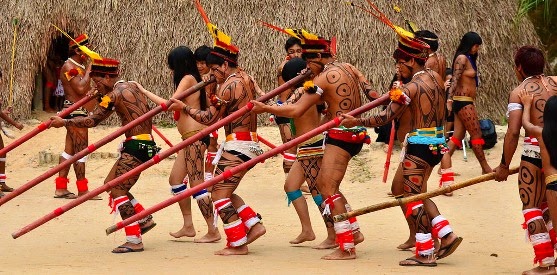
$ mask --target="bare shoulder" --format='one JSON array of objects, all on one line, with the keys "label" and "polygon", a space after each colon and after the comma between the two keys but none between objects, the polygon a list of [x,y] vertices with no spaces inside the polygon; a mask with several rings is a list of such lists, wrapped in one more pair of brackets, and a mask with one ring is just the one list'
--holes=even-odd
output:
[{"label": "bare shoulder", "polygon": [[181,80],[179,85],[181,86],[183,85],[187,87],[190,87],[198,83],[197,82],[197,81],[193,75],[187,74],[189,75],[185,75]]}]

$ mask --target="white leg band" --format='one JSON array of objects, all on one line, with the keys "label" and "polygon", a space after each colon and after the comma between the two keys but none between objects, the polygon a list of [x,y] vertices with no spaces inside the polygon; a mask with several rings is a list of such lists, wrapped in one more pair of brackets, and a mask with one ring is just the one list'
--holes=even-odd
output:
[{"label": "white leg band", "polygon": [[65,159],[69,159],[74,156],[67,153],[65,151],[61,153],[61,157],[63,157]]}]

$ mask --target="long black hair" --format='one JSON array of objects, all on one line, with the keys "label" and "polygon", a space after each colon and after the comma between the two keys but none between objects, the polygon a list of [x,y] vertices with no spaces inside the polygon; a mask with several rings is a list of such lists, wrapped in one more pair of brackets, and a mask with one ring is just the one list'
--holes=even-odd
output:
[{"label": "long black hair", "polygon": [[550,164],[555,168],[557,168],[557,138],[555,138],[557,135],[557,96],[551,96],[547,101],[545,105],[543,116],[543,120],[544,124],[542,132],[542,138],[549,155],[550,159]]},{"label": "long black hair", "polygon": [[[178,88],[179,84],[183,78],[187,75],[191,75],[195,78],[197,82],[201,82],[202,80],[200,75],[197,69],[195,60],[194,55],[191,49],[185,46],[178,46],[170,51],[167,58],[167,62],[169,67],[173,72],[173,82],[176,90]],[[206,109],[206,94],[203,89],[200,93],[200,109]]]},{"label": "long black hair", "polygon": [[477,53],[473,55],[469,53],[471,52],[470,51],[474,45],[481,45],[482,43],[482,39],[478,33],[474,32],[469,32],[465,34],[464,34],[456,51],[453,60],[453,70],[456,58],[460,55],[465,55],[470,57],[473,61],[474,65],[475,65],[478,55]]}]

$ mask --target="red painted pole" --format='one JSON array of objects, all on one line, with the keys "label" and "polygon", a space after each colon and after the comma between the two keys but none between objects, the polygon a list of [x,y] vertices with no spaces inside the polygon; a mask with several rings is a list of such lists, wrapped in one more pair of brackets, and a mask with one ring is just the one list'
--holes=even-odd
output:
[{"label": "red painted pole", "polygon": [[391,156],[393,150],[396,131],[395,126],[395,122],[393,119],[392,123],[392,127],[391,128],[387,154],[386,161],[384,166],[383,183],[386,183],[389,171]]},{"label": "red painted pole", "polygon": [[[50,119],[39,124],[36,128],[22,136],[16,140],[12,142],[0,150],[0,155],[3,155],[27,141],[48,128],[51,123]],[[62,118],[68,116],[72,112],[76,110],[91,100],[95,98],[95,95],[90,95],[84,97],[70,106],[56,115]]]},{"label": "red painted pole", "polygon": [[[189,138],[179,143],[175,146],[165,151],[159,153],[148,161],[97,188],[58,208],[52,212],[26,226],[11,235],[14,239],[32,230],[58,216],[79,205],[93,197],[102,193],[117,185],[121,182],[143,171],[157,163],[207,135],[225,125],[249,112],[254,107],[251,103],[226,117],[219,120],[212,125],[207,127]],[[258,101],[265,102],[306,78],[312,73],[308,70],[307,71],[290,80],[273,90],[257,99]]]},{"label": "red painted pole", "polygon": [[152,126],[152,130],[159,135],[164,142],[170,147],[173,147],[172,143],[153,125]]},{"label": "red painted pole", "polygon": [[[75,154],[70,158],[66,160],[34,179],[5,195],[4,197],[0,198],[0,206],[45,180],[52,176],[64,168],[72,164],[81,158],[91,153],[124,133],[139,124],[143,121],[152,117],[159,113],[168,109],[173,103],[173,102],[169,100],[144,114],[136,119],[121,127],[117,130],[81,151]],[[180,99],[186,97],[213,82],[214,82],[214,79],[209,82],[201,82],[178,94],[175,98]]]},{"label": "red painted pole", "polygon": [[[303,142],[333,127],[340,125],[343,117],[338,117],[288,142],[278,146],[252,159],[226,171],[223,173],[199,185],[189,189],[178,195],[172,197],[126,219],[106,229],[107,235],[125,227],[126,226],[134,222],[175,203],[203,189],[213,185],[230,177],[237,173],[242,171],[264,160]],[[349,115],[356,116],[371,109],[381,105],[384,102],[389,99],[389,94],[385,94],[379,98],[356,109],[348,113]]]}]

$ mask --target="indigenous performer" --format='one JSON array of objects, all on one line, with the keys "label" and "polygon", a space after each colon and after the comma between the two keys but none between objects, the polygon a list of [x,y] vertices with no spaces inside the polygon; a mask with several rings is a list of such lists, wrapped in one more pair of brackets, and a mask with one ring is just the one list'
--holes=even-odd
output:
[{"label": "indigenous performer", "polygon": [[438,52],[439,45],[438,36],[434,33],[428,30],[419,30],[414,33],[416,37],[417,37],[424,42],[429,45],[428,54],[428,58],[426,62],[425,67],[434,71],[438,73],[444,81],[446,74],[446,60],[445,56]]},{"label": "indigenous performer", "polygon": [[451,158],[457,146],[462,147],[462,140],[467,130],[470,135],[470,139],[471,147],[482,168],[483,175],[493,171],[487,162],[482,147],[484,143],[476,109],[474,105],[474,101],[476,97],[476,92],[479,85],[479,77],[476,63],[478,55],[479,49],[482,43],[481,37],[476,32],[468,32],[463,36],[457,49],[453,61],[453,76],[447,102],[447,107],[449,112],[453,111],[455,115],[454,122],[454,132],[448,143],[449,149],[449,153],[444,155],[441,164],[441,186],[447,186],[454,183],[454,173],[452,169],[452,165]]},{"label": "indigenous performer", "polygon": [[[428,55],[428,45],[417,38],[410,32],[398,30],[399,38],[398,46],[393,55],[396,62],[397,70],[403,78],[413,77],[411,81],[400,88],[390,90],[390,96],[392,101],[384,111],[369,118],[355,118],[345,114],[341,125],[349,127],[356,125],[363,125],[367,127],[373,127],[386,124],[396,118],[400,118],[401,129],[413,129],[406,134],[405,155],[395,177],[404,182],[404,196],[407,197],[425,192],[427,188],[427,181],[432,171],[433,167],[441,161],[442,155],[447,150],[445,141],[443,128],[445,117],[445,95],[443,87],[443,79],[433,70],[424,68]],[[436,266],[436,260],[446,257],[453,253],[463,239],[454,234],[449,222],[441,215],[432,200],[428,199],[407,204],[406,216],[411,215],[415,223],[416,232],[416,255],[400,262],[401,266]],[[434,241],[434,239],[440,238],[440,250],[434,255]]]},{"label": "indigenous performer", "polygon": [[[6,183],[7,178],[5,173],[6,161],[6,154],[0,156],[0,197],[4,196],[4,192],[10,192],[14,190],[13,188],[9,187]],[[13,120],[9,115],[13,108],[9,107],[0,112],[0,119],[1,119],[21,130],[23,129],[23,125]],[[0,149],[4,148],[4,144],[1,134],[0,137]],[[0,85],[2,82],[2,73],[0,69]]]},{"label": "indigenous performer", "polygon": [[[114,112],[120,117],[123,126],[149,111],[147,97],[141,92],[136,84],[119,79],[119,60],[104,58],[99,60],[93,60],[90,70],[90,76],[95,84],[98,91],[103,95],[93,113],[86,116],[63,119],[57,116],[51,117],[52,122],[51,127],[65,127],[89,128],[94,127],[107,118]],[[124,133],[126,138],[122,145],[121,155],[112,168],[105,180],[106,183],[126,173],[152,158],[161,149],[155,143],[151,134],[152,120],[148,119]],[[130,190],[139,178],[140,173],[113,187],[110,191],[110,198],[113,212],[118,211],[123,220],[135,214],[144,210],[143,206],[135,199]],[[144,248],[141,236],[155,225],[151,215],[140,221],[133,223],[125,227],[126,242],[111,251],[115,253],[141,252]]]},{"label": "indigenous performer", "polygon": [[[205,172],[204,177],[205,181],[206,181],[212,178],[215,169],[215,165],[213,163],[215,156],[216,158],[218,143],[218,131],[216,130],[209,135],[209,145],[207,151],[205,162]],[[196,49],[194,53],[194,57],[196,62],[196,66],[198,71],[201,76],[209,76],[210,74],[209,68],[206,63],[206,59],[212,49],[206,45],[202,45]],[[217,86],[214,82],[205,87],[206,95],[211,95],[215,93]]]},{"label": "indigenous performer", "polygon": [[[312,106],[322,101],[326,102],[328,109],[325,113],[325,120],[332,120],[337,116],[361,106],[360,92],[364,92],[369,99],[378,98],[377,92],[371,90],[371,85],[359,71],[352,64],[337,62],[333,57],[330,50],[336,46],[331,45],[331,41],[301,29],[287,29],[282,31],[301,40],[303,51],[302,58],[307,61],[308,66],[315,76],[312,83],[310,82],[303,84],[308,87],[314,86],[315,92],[303,94],[295,104],[269,109],[273,113],[280,116],[299,118]],[[360,152],[364,143],[370,143],[365,127],[355,127],[353,128],[333,128],[327,133],[325,149],[321,167],[317,180],[317,188],[324,198],[323,207],[323,215],[335,215],[347,212],[351,209],[346,200],[339,191],[339,187],[351,158]],[[322,258],[327,260],[350,259],[356,259],[355,244],[362,242],[364,237],[355,218],[349,221],[335,222],[334,228],[339,249]],[[255,106],[254,111],[259,113],[264,112],[270,108],[262,103],[252,101]],[[343,93],[338,93],[338,89],[342,89]]]},{"label": "indigenous performer", "polygon": [[[62,67],[60,73],[60,77],[64,90],[65,101],[64,102],[64,108],[67,108],[87,95],[91,90],[91,79],[89,75],[91,71],[91,62],[86,67],[87,57],[79,48],[79,46],[89,46],[89,38],[85,33],[75,38],[69,45],[69,57]],[[88,143],[88,129],[76,127],[69,125],[66,128],[65,148],[59,159],[59,163],[71,158],[73,154],[81,151],[87,147]],[[61,170],[55,180],[56,188],[54,198],[75,199],[77,196],[67,188],[69,181],[68,177],[70,166]],[[88,192],[88,181],[85,175],[85,164],[87,157],[83,157],[72,165],[77,179],[76,183],[79,196]],[[65,118],[86,117],[93,106],[86,105],[89,109],[81,107]],[[91,199],[100,200],[98,196]]]},{"label": "indigenous performer", "polygon": [[[557,96],[551,96],[547,101],[544,108],[544,114],[548,114],[543,117],[543,128],[535,125],[531,122],[531,107],[534,95],[523,89],[519,95],[520,99],[524,106],[522,121],[524,128],[530,135],[539,141],[540,153],[542,161],[543,173],[545,177],[547,204],[543,210],[544,220],[546,213],[544,212],[549,212],[550,218],[547,222],[547,228],[553,230],[553,224],[557,222],[557,140],[554,138],[557,130],[557,121],[555,115],[548,115],[557,113]],[[539,246],[543,246],[546,255],[550,255],[554,251],[555,243],[555,232],[550,230],[551,243],[547,242],[546,238],[537,238],[537,244],[533,247]],[[552,263],[546,266],[541,266],[525,272],[522,274],[556,274],[555,267]]]},{"label": "indigenous performer", "polygon": [[[285,64],[288,60],[301,57],[302,53],[301,41],[295,37],[290,37],[285,43],[284,47],[287,54],[284,61],[279,65],[277,72],[278,84],[279,86],[285,83],[285,81],[282,76],[282,71]],[[285,143],[293,139],[293,135],[291,125],[292,123],[290,118],[273,115],[271,115],[271,120],[274,120],[278,126],[282,142]],[[287,178],[296,157],[296,147],[294,146],[286,150],[283,154],[283,170]],[[293,89],[287,89],[278,96],[276,103],[280,106],[289,99],[293,92]],[[301,178],[303,177],[300,173],[297,178]]]},{"label": "indigenous performer", "polygon": [[[238,67],[238,57],[239,49],[230,42],[231,38],[206,19],[206,23],[216,43],[211,52],[207,57],[206,62],[219,85],[217,92],[211,96],[211,106],[204,111],[185,104],[177,100],[172,101],[183,106],[183,112],[203,124],[208,125],[212,124],[220,118],[228,115],[242,108],[256,97],[255,81],[246,73]],[[214,205],[224,224],[224,230],[227,237],[227,244],[225,248],[214,253],[217,255],[248,255],[248,249],[247,245],[263,235],[266,231],[261,221],[261,217],[234,192],[247,171],[243,171],[214,185],[211,195]],[[257,119],[255,113],[248,113],[225,126],[226,140],[220,147],[215,174],[220,175],[225,171],[241,164],[263,153],[257,139]],[[207,18],[199,2],[195,2],[203,18]]]},{"label": "indigenous performer", "polygon": [[[531,123],[543,128],[545,116],[542,108],[550,97],[557,94],[557,77],[547,77],[542,73],[546,62],[543,54],[539,49],[529,46],[525,46],[518,49],[514,59],[516,76],[521,83],[510,93],[507,116],[508,116],[508,128],[504,139],[503,152],[500,165],[495,169],[495,180],[500,181],[505,181],[509,174],[509,166],[518,144],[523,113],[522,102],[519,97],[520,91],[525,91],[534,96],[533,104],[535,108],[530,109]],[[539,139],[532,135],[530,131],[526,131],[518,176],[519,190],[519,195],[523,205],[522,207],[525,220],[523,226],[527,231],[530,240],[534,248],[535,257],[534,261],[540,266],[523,273],[527,274],[534,274],[547,272],[547,266],[553,266],[555,261],[554,252],[551,244],[555,245],[555,240],[551,240],[554,230],[547,227],[543,217],[546,186],[543,181],[542,158],[540,154]]]},{"label": "indigenous performer", "polygon": [[[187,189],[187,184],[182,182],[186,176],[189,180],[190,187],[194,187],[200,184],[204,181],[204,154],[209,144],[209,135],[179,151],[170,174],[169,181],[171,188],[171,192],[175,195],[182,193]],[[173,73],[173,80],[176,90],[175,95],[197,84],[201,79],[195,64],[194,54],[188,47],[180,46],[170,51],[167,58],[169,67]],[[207,235],[195,240],[193,241],[203,243],[219,241],[221,237],[218,228],[214,225],[213,206],[207,190],[204,189],[193,195],[206,222],[208,229]],[[174,111],[174,118],[177,122],[177,128],[183,139],[184,140],[194,135],[206,127],[196,121],[186,114],[181,114],[181,106],[174,104],[169,109]],[[196,235],[192,220],[191,205],[191,199],[188,197],[178,202],[183,217],[184,223],[181,229],[176,232],[169,234],[177,239],[185,236],[192,237]],[[207,108],[206,95],[204,91],[199,91],[187,97],[183,101],[190,106],[203,110]],[[137,83],[138,88],[150,99],[158,105],[165,103],[166,100],[147,90]]]},{"label": "indigenous performer", "polygon": [[[291,171],[287,176],[284,187],[288,200],[288,204],[292,203],[294,205],[302,226],[302,231],[298,237],[290,241],[291,244],[298,244],[307,241],[311,241],[315,239],[315,235],[312,228],[306,201],[302,194],[301,186],[304,181],[308,184],[312,197],[320,212],[325,211],[322,205],[323,201],[322,195],[319,192],[316,184],[317,176],[320,170],[324,149],[324,135],[318,135],[302,143],[298,147],[296,160],[293,165]],[[321,114],[325,109],[324,101],[319,104],[310,106],[300,117],[296,117],[293,121],[294,130],[293,134],[297,137],[304,134],[317,127],[321,124]],[[307,64],[303,59],[295,57],[286,62],[281,73],[281,77],[284,81],[288,81],[294,77],[303,70],[307,68]],[[320,244],[314,247],[316,249],[324,249],[335,248],[337,245],[335,241],[336,235],[333,226],[333,221],[330,215],[323,216],[327,230],[327,238]],[[290,98],[284,102],[284,105],[295,104],[304,93],[311,93],[316,92],[311,85],[304,87],[300,84],[294,91]],[[273,106],[269,106],[267,112],[272,113],[272,108],[283,108],[278,104]]]}]

